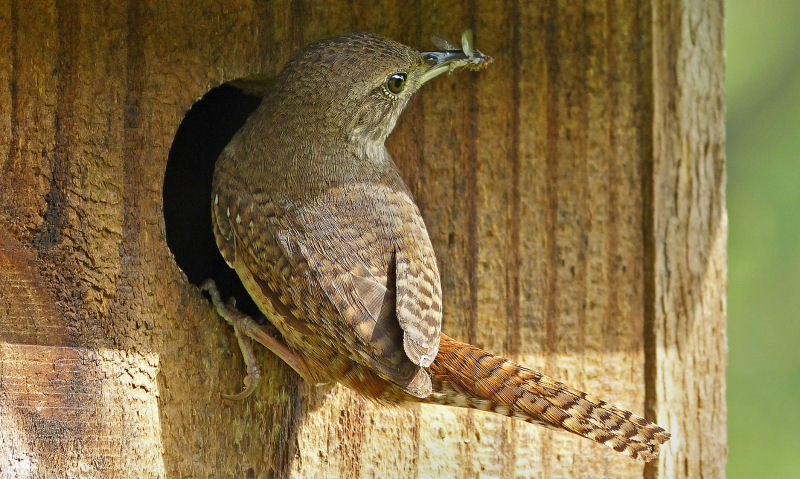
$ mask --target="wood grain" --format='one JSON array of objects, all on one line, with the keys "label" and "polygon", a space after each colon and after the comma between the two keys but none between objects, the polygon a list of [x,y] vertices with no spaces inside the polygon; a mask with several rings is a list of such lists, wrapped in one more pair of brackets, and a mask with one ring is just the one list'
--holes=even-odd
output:
[{"label": "wood grain", "polygon": [[[723,29],[722,4],[717,2],[664,1],[655,3],[653,38],[653,140],[652,192],[653,216],[647,226],[652,235],[648,276],[653,288],[652,311],[648,311],[648,377],[648,409],[655,412],[656,420],[682,440],[671,442],[656,467],[664,477],[724,477],[727,454],[726,404],[725,397],[727,357],[726,314],[727,265],[726,249],[728,225],[725,203],[725,125]],[[656,471],[647,471],[652,478]]]},{"label": "wood grain", "polygon": [[[150,2],[14,0],[0,4],[0,119],[0,395],[0,476],[62,477],[73,472],[84,477],[676,477],[723,477],[725,461],[725,244],[722,2],[591,0],[583,2],[290,2],[198,1]],[[420,205],[438,257],[444,291],[444,330],[652,418],[674,433],[659,463],[648,468],[587,441],[490,415],[435,406],[394,409],[371,404],[341,387],[310,388],[267,352],[258,351],[267,378],[253,399],[235,403],[221,401],[218,393],[238,391],[244,371],[232,332],[182,274],[165,244],[160,187],[172,140],[186,110],[213,86],[255,73],[275,75],[293,52],[312,40],[351,30],[370,30],[420,48],[430,48],[430,32],[456,37],[465,26],[474,28],[476,46],[496,59],[487,71],[443,77],[425,87],[401,118],[388,146]]]}]

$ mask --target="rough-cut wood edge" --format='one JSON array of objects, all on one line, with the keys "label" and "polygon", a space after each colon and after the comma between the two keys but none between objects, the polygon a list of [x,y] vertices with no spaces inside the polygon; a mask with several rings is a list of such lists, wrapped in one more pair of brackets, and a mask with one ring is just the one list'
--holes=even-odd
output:
[{"label": "rough-cut wood edge", "polygon": [[723,9],[723,0],[696,2],[690,0],[658,0],[653,3],[653,159],[651,185],[644,188],[652,204],[652,217],[646,223],[648,278],[648,305],[646,329],[647,406],[649,416],[672,432],[673,438],[665,447],[658,462],[646,468],[646,477],[724,477],[727,454],[727,442],[725,388],[727,357],[726,315],[727,261],[727,215],[725,207],[725,135]]}]

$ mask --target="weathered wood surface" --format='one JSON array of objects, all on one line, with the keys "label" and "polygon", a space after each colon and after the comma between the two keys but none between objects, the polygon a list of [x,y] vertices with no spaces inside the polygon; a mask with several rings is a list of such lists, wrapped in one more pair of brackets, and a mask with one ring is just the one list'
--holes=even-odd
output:
[{"label": "weathered wood surface", "polygon": [[[725,465],[725,251],[722,2],[442,2],[86,2],[14,0],[0,4],[0,287],[0,477],[421,477],[719,477]],[[401,119],[389,146],[423,210],[440,263],[445,299],[445,332],[506,355],[657,420],[674,434],[658,464],[647,467],[579,438],[484,414],[432,406],[398,410],[378,407],[341,388],[311,390],[267,352],[259,353],[268,377],[255,398],[235,403],[220,401],[218,393],[237,391],[244,371],[233,334],[181,274],[166,245],[161,208],[161,183],[172,139],[188,107],[213,86],[254,73],[275,74],[294,51],[313,40],[356,29],[370,30],[425,49],[432,31],[455,37],[466,25],[474,28],[477,47],[496,58],[488,71],[438,79],[422,91]]]},{"label": "weathered wood surface", "polygon": [[[653,46],[653,181],[646,183],[648,203],[652,203],[653,213],[646,225],[649,239],[646,279],[653,301],[648,300],[646,329],[647,373],[653,380],[648,382],[648,408],[650,413],[678,439],[670,442],[657,467],[663,477],[724,477],[727,454],[727,411],[725,397],[727,357],[726,310],[727,272],[727,213],[725,207],[725,125],[723,27],[722,2],[663,1],[654,5]],[[650,477],[656,476],[656,470],[647,470]]]}]

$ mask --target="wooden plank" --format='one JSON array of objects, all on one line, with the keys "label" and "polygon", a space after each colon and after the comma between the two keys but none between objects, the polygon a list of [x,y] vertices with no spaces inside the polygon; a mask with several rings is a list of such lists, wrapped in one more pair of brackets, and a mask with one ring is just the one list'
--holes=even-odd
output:
[{"label": "wooden plank", "polygon": [[[719,476],[724,470],[724,334],[725,242],[721,3],[603,1],[535,3],[507,0],[501,6],[475,2],[168,2],[14,2],[0,6],[0,38],[12,53],[1,58],[0,120],[0,349],[2,356],[0,457],[15,457],[2,470],[92,477],[187,476],[308,477],[329,476],[482,477]],[[234,403],[219,400],[219,393],[237,391],[244,371],[233,334],[180,272],[164,240],[160,189],[172,139],[185,111],[211,87],[253,73],[276,74],[295,50],[316,39],[355,29],[375,31],[420,48],[430,47],[428,35],[437,32],[456,38],[464,27],[473,27],[477,46],[497,59],[488,71],[440,78],[425,87],[401,118],[389,145],[422,210],[437,254],[444,288],[445,331],[553,375],[638,412],[645,411],[676,434],[658,466],[647,468],[584,440],[486,414],[438,407],[388,408],[372,404],[343,388],[309,388],[267,351],[259,350],[266,377],[255,398]],[[28,419],[47,410],[47,430]],[[70,431],[70,441],[58,437],[57,430]]]},{"label": "wooden plank", "polygon": [[723,7],[722,1],[698,2],[676,0],[654,2],[653,57],[653,152],[652,191],[653,216],[648,228],[651,235],[648,254],[651,267],[652,308],[648,313],[648,405],[652,415],[674,434],[659,462],[648,473],[651,477],[657,472],[664,477],[725,477],[727,442],[725,389],[727,357],[726,316],[727,263],[726,246],[728,225],[725,204],[725,133]]}]

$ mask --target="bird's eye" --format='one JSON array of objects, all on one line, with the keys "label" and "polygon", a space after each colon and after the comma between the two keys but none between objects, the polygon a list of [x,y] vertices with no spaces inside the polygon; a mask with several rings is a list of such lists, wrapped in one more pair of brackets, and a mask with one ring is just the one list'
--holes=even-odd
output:
[{"label": "bird's eye", "polygon": [[404,88],[406,81],[407,77],[405,73],[400,72],[394,73],[388,76],[386,82],[385,86],[389,92],[396,95],[401,93]]}]

